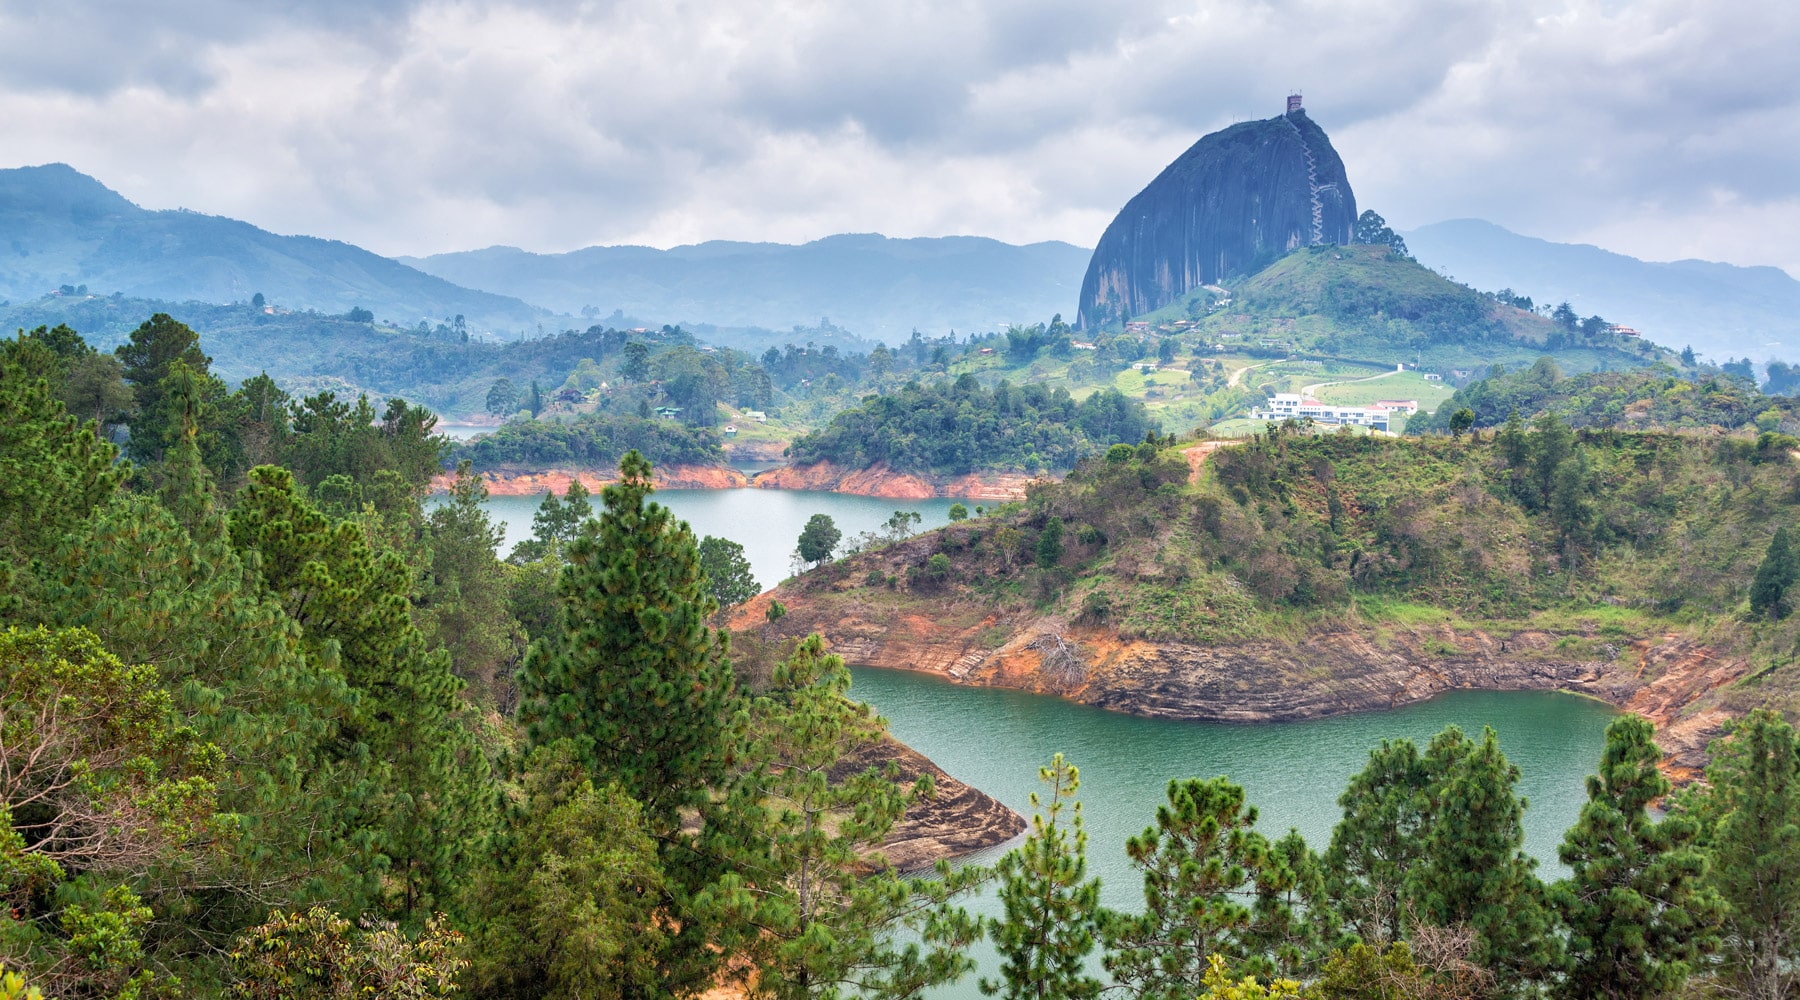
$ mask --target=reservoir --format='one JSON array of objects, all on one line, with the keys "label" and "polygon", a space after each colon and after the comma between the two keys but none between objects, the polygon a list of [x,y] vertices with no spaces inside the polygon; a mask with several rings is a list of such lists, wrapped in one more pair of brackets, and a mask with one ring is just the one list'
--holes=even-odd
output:
[{"label": "reservoir", "polygon": [[[740,543],[762,589],[771,589],[792,574],[791,560],[801,531],[812,514],[825,514],[832,517],[846,544],[862,532],[876,530],[898,510],[917,512],[922,518],[915,530],[928,530],[948,523],[948,510],[955,501],[946,499],[902,500],[856,496],[827,492],[745,488],[726,490],[657,490],[650,499],[669,508],[677,517],[688,522],[697,539],[710,534]],[[500,552],[503,558],[517,543],[531,537],[533,516],[543,501],[541,496],[494,496],[485,509],[507,530]],[[596,493],[590,500],[596,516],[600,513],[600,496]],[[964,501],[972,512],[976,503]]]},{"label": "reservoir", "polygon": [[[1545,692],[1457,692],[1401,709],[1296,723],[1233,725],[1140,718],[1024,692],[960,685],[932,674],[854,667],[852,696],[871,704],[888,719],[893,733],[953,774],[1028,817],[1038,769],[1060,751],[1081,770],[1090,875],[1099,876],[1105,905],[1136,910],[1142,901],[1141,878],[1124,855],[1124,840],[1152,825],[1170,779],[1225,775],[1243,787],[1260,814],[1257,829],[1273,840],[1295,827],[1322,853],[1341,814],[1336,798],[1380,740],[1408,736],[1421,746],[1449,723],[1478,737],[1484,725],[1494,726],[1508,759],[1523,772],[1516,790],[1530,802],[1525,814],[1526,846],[1547,881],[1566,874],[1556,859],[1557,846],[1585,800],[1584,778],[1596,768],[1613,708],[1579,696]],[[906,501],[809,492],[743,489],[716,491],[666,490],[653,494],[695,530],[740,542],[765,589],[789,575],[789,555],[807,518],[820,512],[832,516],[846,538],[881,525],[896,509],[919,511],[925,530],[946,523],[950,500]],[[505,550],[526,537],[541,497],[494,497],[487,507],[507,528]],[[934,997],[978,997],[972,975]],[[999,903],[991,891],[969,905],[976,911],[997,916]],[[982,946],[980,972],[991,976],[997,966]],[[976,860],[994,861],[1004,847]]]}]

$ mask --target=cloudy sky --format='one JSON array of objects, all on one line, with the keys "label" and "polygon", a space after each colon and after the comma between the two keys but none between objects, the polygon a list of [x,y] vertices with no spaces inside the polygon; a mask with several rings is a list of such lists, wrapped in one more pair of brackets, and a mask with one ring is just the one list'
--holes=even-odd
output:
[{"label": "cloudy sky", "polygon": [[797,242],[847,230],[895,235],[979,234],[1016,242],[1056,238],[1090,246],[1118,207],[1197,137],[1234,121],[1276,115],[1294,88],[1345,159],[1359,202],[1401,228],[1470,215],[1549,239],[1590,242],[1653,260],[1692,256],[1800,270],[1800,7],[1770,0],[1139,0],[790,0],[333,0],[244,3],[237,0],[0,0],[0,167],[66,161],[145,206],[228,214],[277,231],[345,239],[388,254],[421,254],[502,243],[549,252],[600,243],[676,244],[718,238]]}]

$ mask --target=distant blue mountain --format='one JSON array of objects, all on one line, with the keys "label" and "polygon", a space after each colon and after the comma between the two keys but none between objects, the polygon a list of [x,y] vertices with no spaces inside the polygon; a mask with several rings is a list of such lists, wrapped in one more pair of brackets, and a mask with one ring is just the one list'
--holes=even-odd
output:
[{"label": "distant blue mountain", "polygon": [[1656,342],[1678,348],[1690,344],[1703,358],[1749,357],[1759,362],[1772,358],[1800,360],[1800,281],[1775,267],[1745,267],[1705,261],[1648,262],[1588,245],[1560,244],[1517,234],[1485,221],[1464,218],[1430,225],[1402,234],[1418,261],[1456,280],[1488,292],[1507,287],[1544,305],[1567,301],[1582,316],[1595,314],[1637,329]]},{"label": "distant blue mountain", "polygon": [[303,236],[279,236],[239,221],[184,211],[151,211],[140,208],[96,180],[60,163],[0,171],[0,299],[32,301],[65,285],[86,285],[91,293],[173,301],[242,302],[261,291],[272,305],[337,315],[359,306],[374,312],[379,319],[410,327],[423,319],[434,325],[461,314],[471,329],[513,335],[535,331],[549,314],[518,299],[465,288],[349,244]]},{"label": "distant blue mountain", "polygon": [[1059,242],[1013,245],[978,237],[892,239],[872,234],[845,234],[797,245],[716,241],[661,250],[635,246],[592,247],[562,254],[537,254],[506,246],[401,261],[458,284],[521,298],[563,312],[605,315],[615,310],[664,322],[785,330],[825,319],[860,336],[893,341],[907,337],[914,328],[926,334],[997,330],[1009,324],[1048,321],[1056,313],[1072,318],[1090,250]]}]

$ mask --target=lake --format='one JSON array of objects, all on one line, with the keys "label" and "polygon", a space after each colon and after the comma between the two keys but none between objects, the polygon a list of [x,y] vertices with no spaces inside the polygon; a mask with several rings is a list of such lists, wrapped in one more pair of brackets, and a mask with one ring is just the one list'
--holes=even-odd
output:
[{"label": "lake", "polygon": [[[1260,812],[1258,828],[1272,839],[1295,827],[1321,852],[1340,814],[1336,801],[1350,776],[1363,767],[1369,750],[1385,738],[1410,737],[1422,746],[1448,723],[1478,735],[1485,724],[1495,727],[1508,758],[1523,771],[1519,791],[1531,803],[1525,815],[1526,845],[1547,880],[1562,875],[1555,849],[1585,800],[1584,778],[1595,768],[1614,709],[1581,696],[1542,692],[1457,692],[1402,709],[1299,723],[1232,725],[1139,718],[1024,692],[959,685],[934,675],[855,667],[853,695],[875,706],[889,721],[894,735],[960,778],[1029,817],[1029,794],[1038,789],[1037,770],[1059,751],[1080,768],[1091,873],[1102,879],[1102,898],[1109,907],[1136,908],[1141,902],[1141,881],[1123,853],[1124,840],[1151,825],[1171,778],[1228,776],[1243,787]],[[884,522],[896,508],[920,511],[925,529],[946,523],[950,500],[904,501],[809,492],[745,489],[720,491],[665,490],[654,495],[701,534],[720,535],[743,544],[759,581],[768,588],[789,574],[789,558],[803,524],[813,513],[831,514],[847,538]],[[507,525],[507,547],[527,537],[540,497],[494,497],[488,509]],[[977,997],[973,976],[933,995],[942,998]],[[998,903],[991,893],[972,904],[980,913],[998,914]],[[983,972],[993,975],[992,955],[984,955]]]},{"label": "lake", "polygon": [[[658,490],[651,496],[689,524],[697,538],[712,535],[731,539],[742,545],[755,577],[765,590],[773,587],[792,573],[791,561],[801,529],[812,515],[821,513],[831,516],[846,541],[865,531],[877,530],[898,509],[921,514],[921,531],[946,524],[953,499],[903,500],[854,496],[825,492],[744,488],[729,490]],[[501,552],[503,556],[519,542],[532,537],[532,518],[543,501],[540,496],[497,496],[489,499],[487,511],[505,526],[506,536]],[[591,501],[597,515],[601,503],[597,495]],[[965,501],[972,511],[975,503]]]}]

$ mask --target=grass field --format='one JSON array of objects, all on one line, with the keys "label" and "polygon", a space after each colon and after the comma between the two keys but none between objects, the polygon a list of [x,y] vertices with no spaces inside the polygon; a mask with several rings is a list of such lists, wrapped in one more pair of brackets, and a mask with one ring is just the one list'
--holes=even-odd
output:
[{"label": "grass field", "polygon": [[1417,371],[1406,371],[1369,381],[1322,387],[1315,394],[1323,402],[1341,405],[1363,406],[1384,399],[1413,399],[1418,401],[1422,412],[1433,412],[1454,393],[1454,387],[1442,381],[1428,381]]}]

